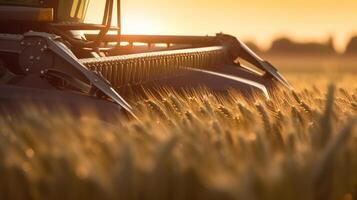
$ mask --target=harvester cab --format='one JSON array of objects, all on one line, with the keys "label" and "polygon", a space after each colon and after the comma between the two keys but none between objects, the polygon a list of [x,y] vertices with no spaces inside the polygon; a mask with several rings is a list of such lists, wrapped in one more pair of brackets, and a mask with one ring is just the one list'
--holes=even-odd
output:
[{"label": "harvester cab", "polygon": [[[203,87],[214,92],[225,92],[230,89],[236,90],[248,97],[254,94],[260,94],[267,97],[275,86],[280,85],[291,88],[289,84],[270,63],[260,58],[238,39],[232,36],[220,33],[214,36],[166,36],[144,35],[121,35],[120,0],[5,0],[0,0],[0,99],[2,107],[16,107],[14,103],[22,103],[25,99],[34,102],[51,107],[62,105],[69,106],[73,111],[85,105],[107,115],[118,110],[124,110],[128,115],[135,116],[131,106],[125,99],[131,95],[142,94],[149,90],[154,92],[166,87],[181,91],[189,90]],[[86,16],[94,16],[98,13],[87,13],[90,6],[100,7],[99,3],[103,8],[101,23],[90,24],[86,22]],[[240,60],[250,63],[249,67],[242,64]],[[113,21],[117,21],[116,26],[112,26]]]}]

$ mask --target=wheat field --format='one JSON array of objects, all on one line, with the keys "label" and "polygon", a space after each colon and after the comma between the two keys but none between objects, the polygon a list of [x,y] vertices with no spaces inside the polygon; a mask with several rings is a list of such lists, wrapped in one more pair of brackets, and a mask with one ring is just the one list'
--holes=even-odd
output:
[{"label": "wheat field", "polygon": [[247,100],[232,90],[228,96],[219,96],[204,90],[179,95],[168,90],[162,90],[162,96],[139,100],[134,106],[140,122],[121,119],[114,125],[96,121],[89,115],[80,119],[74,119],[63,112],[53,114],[46,111],[32,108],[25,109],[22,117],[15,119],[5,115],[0,117],[0,199],[117,199],[158,200],[203,199],[214,200],[231,199],[274,200],[278,199],[315,200],[351,200],[357,198],[357,131],[356,127],[357,105],[357,89],[356,74],[286,73],[287,77],[295,88],[295,92],[280,91],[269,100],[258,98]]}]

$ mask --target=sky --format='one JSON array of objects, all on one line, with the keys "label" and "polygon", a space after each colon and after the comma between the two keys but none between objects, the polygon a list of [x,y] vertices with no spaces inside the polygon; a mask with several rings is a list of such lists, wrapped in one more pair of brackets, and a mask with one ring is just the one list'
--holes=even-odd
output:
[{"label": "sky", "polygon": [[[252,41],[263,48],[268,48],[273,39],[284,36],[288,36],[297,41],[308,41],[325,42],[332,36],[335,40],[335,47],[341,52],[352,35],[357,34],[357,0],[122,0],[122,30],[124,34],[158,34],[181,35],[214,35],[215,33],[222,32],[234,35],[244,40]],[[95,1],[104,1],[102,0],[92,0]]]}]

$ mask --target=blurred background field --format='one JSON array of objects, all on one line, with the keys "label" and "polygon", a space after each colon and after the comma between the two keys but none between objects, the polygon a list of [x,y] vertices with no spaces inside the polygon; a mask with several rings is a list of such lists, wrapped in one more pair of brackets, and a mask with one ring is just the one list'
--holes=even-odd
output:
[{"label": "blurred background field", "polygon": [[300,90],[313,87],[314,86],[321,89],[326,88],[328,84],[335,84],[339,86],[348,90],[354,90],[357,86],[357,57],[347,56],[349,57],[341,56],[325,56],[321,55],[317,56],[315,55],[311,56],[307,55],[275,55],[263,54],[263,57],[270,61],[274,65],[278,68],[281,73],[290,81],[294,88]]}]

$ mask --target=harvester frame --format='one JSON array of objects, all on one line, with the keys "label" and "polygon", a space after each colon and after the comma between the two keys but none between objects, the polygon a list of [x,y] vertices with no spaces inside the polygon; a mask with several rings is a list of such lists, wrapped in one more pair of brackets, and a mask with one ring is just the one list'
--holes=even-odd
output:
[{"label": "harvester frame", "polygon": [[[254,89],[268,97],[270,89],[279,84],[291,89],[289,84],[270,63],[262,59],[235,37],[221,33],[214,36],[167,36],[125,35],[121,34],[120,0],[117,0],[117,27],[111,27],[114,4],[114,0],[106,0],[102,24],[87,24],[79,19],[71,19],[63,21],[57,19],[59,10],[55,3],[62,0],[39,1],[39,6],[23,6],[1,3],[0,4],[0,68],[7,69],[7,74],[18,74],[10,81],[0,82],[0,101],[5,105],[21,102],[25,99],[37,100],[42,104],[56,105],[64,102],[74,108],[84,104],[102,111],[104,107],[108,108],[116,104],[120,105],[119,110],[125,110],[130,116],[135,116],[130,105],[119,94],[126,94],[129,87],[129,91],[151,88],[158,86],[167,86],[180,89],[185,88],[205,86],[214,91],[222,91],[231,88],[240,90],[248,96]],[[254,70],[239,63],[238,58],[246,61],[256,68],[262,71],[263,75],[257,74]],[[8,22],[20,24],[14,29],[5,26]],[[97,34],[82,33],[85,30],[99,30]],[[146,44],[146,48],[135,47],[135,43]],[[157,44],[166,44],[165,48],[153,48]],[[116,31],[117,35],[108,34],[109,31]],[[123,42],[129,43],[126,47],[121,46]],[[162,78],[167,76],[171,78]]]}]

